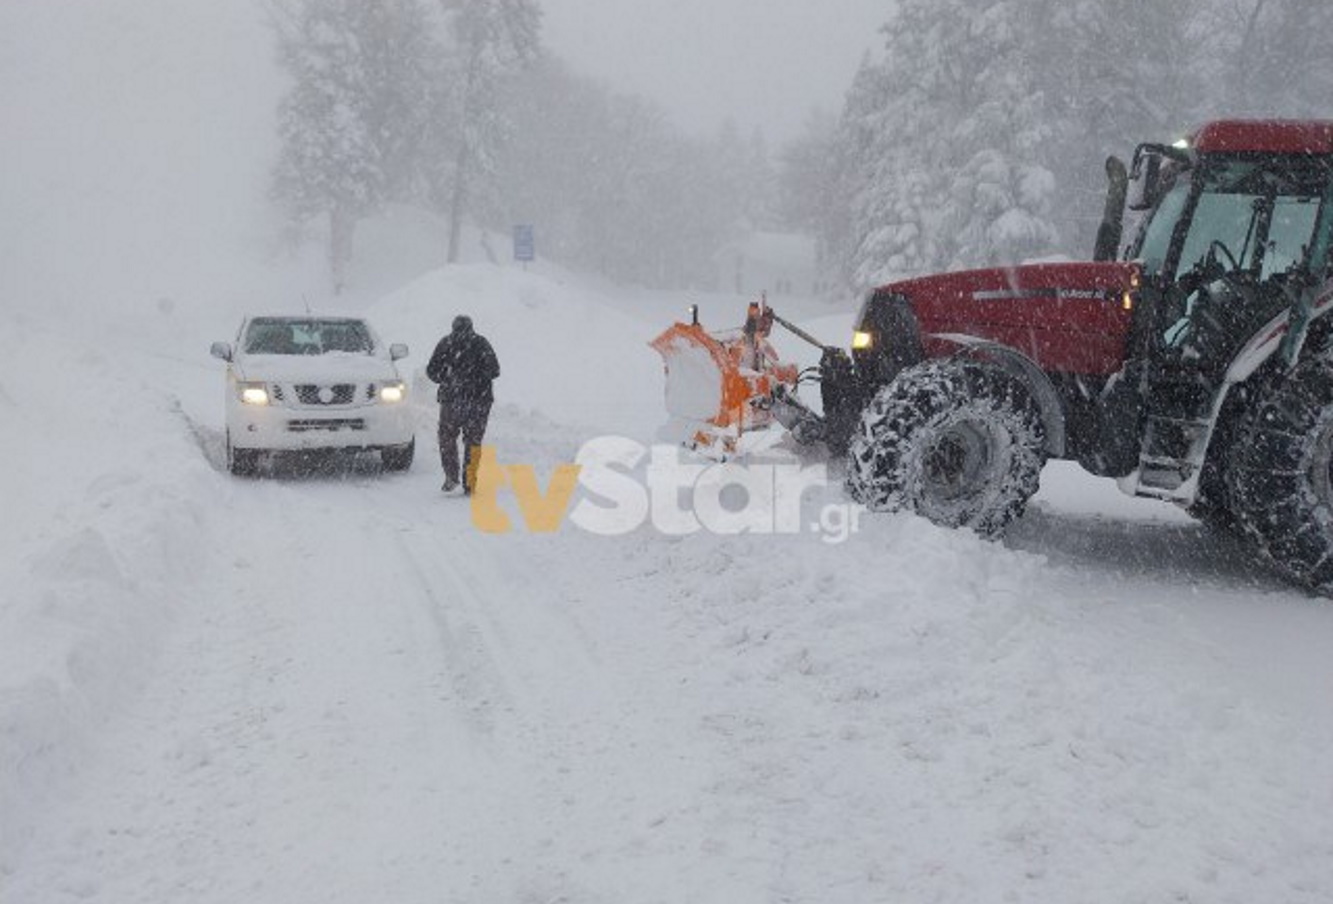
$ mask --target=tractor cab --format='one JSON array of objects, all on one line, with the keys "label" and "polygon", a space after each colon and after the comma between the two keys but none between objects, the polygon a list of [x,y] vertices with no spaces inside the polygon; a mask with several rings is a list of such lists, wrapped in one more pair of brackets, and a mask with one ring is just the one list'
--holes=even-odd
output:
[{"label": "tractor cab", "polygon": [[1143,145],[1135,154],[1125,207],[1129,216],[1142,216],[1125,256],[1142,267],[1140,302],[1128,356],[1131,384],[1121,388],[1117,400],[1141,403],[1109,424],[1121,438],[1140,433],[1124,424],[1126,416],[1143,420],[1142,445],[1107,436],[1101,471],[1136,474],[1135,493],[1173,499],[1192,498],[1197,492],[1205,453],[1229,386],[1243,381],[1267,357],[1253,354],[1273,330],[1284,331],[1283,350],[1291,361],[1302,341],[1316,293],[1325,284],[1333,235],[1333,129],[1309,123],[1217,123],[1177,146]]},{"label": "tractor cab", "polygon": [[1272,318],[1288,310],[1298,294],[1325,275],[1333,232],[1333,156],[1216,152],[1169,159],[1165,166],[1147,166],[1139,156],[1141,195],[1154,201],[1150,214],[1126,255],[1142,265],[1146,285],[1159,294],[1150,338],[1164,351],[1214,370],[1229,362],[1242,343]]}]

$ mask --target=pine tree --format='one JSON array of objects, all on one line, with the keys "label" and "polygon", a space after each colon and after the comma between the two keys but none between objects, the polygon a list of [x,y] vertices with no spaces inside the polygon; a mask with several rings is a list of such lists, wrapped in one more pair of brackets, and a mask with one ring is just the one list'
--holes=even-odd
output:
[{"label": "pine tree", "polygon": [[864,65],[849,93],[838,140],[840,197],[848,206],[847,235],[829,234],[827,238],[844,249],[843,277],[856,289],[903,275],[948,267],[1008,262],[1049,250],[1055,232],[1048,219],[1054,182],[1042,159],[1044,104],[1026,61],[1021,3],[1010,0],[905,0],[884,29],[886,44],[882,63]]},{"label": "pine tree", "polygon": [[924,236],[910,209],[901,208],[897,202],[912,188],[897,170],[899,161],[882,126],[890,104],[884,68],[867,57],[862,61],[849,90],[833,141],[831,172],[832,201],[819,236],[820,255],[832,276],[855,288],[874,282],[878,274],[866,272],[867,268],[906,270],[918,264],[919,240]]},{"label": "pine tree", "polygon": [[605,92],[596,84],[575,74],[557,58],[545,54],[507,84],[503,102],[511,124],[511,139],[504,144],[498,157],[496,183],[499,187],[502,222],[538,224],[544,255],[571,263],[585,261],[584,224],[591,173],[588,164],[598,152],[606,104]]},{"label": "pine tree", "polygon": [[427,95],[436,48],[431,40],[425,11],[419,0],[303,0],[294,9],[273,4],[269,7],[277,32],[280,61],[293,78],[292,87],[280,105],[278,130],[282,145],[273,178],[273,194],[298,224],[316,216],[328,216],[329,260],[334,292],[341,291],[352,252],[356,222],[389,200],[407,194],[413,180],[426,125]]},{"label": "pine tree", "polygon": [[754,228],[763,230],[775,228],[777,216],[777,177],[764,132],[760,126],[752,130],[747,150],[745,179],[742,203],[744,216]]},{"label": "pine tree", "polygon": [[1171,4],[1145,3],[1140,0],[1026,0],[1024,26],[1034,84],[1046,99],[1048,124],[1043,161],[1055,176],[1059,199],[1051,215],[1068,255],[1089,254],[1103,208],[1106,190],[1103,163],[1108,154],[1127,155],[1139,141],[1175,139],[1206,113],[1199,66],[1206,56],[1197,33],[1198,0],[1177,0]]},{"label": "pine tree", "polygon": [[781,228],[817,236],[822,234],[829,212],[834,174],[832,165],[836,120],[825,110],[813,110],[806,118],[800,134],[779,151],[776,179],[776,218]]},{"label": "pine tree", "polygon": [[1209,30],[1203,41],[1213,60],[1220,64],[1220,78],[1216,83],[1225,86],[1226,97],[1214,100],[1219,107],[1225,99],[1227,109],[1254,116],[1279,117],[1327,116],[1333,87],[1333,74],[1329,65],[1329,37],[1333,32],[1333,6],[1324,0],[1215,0]]},{"label": "pine tree", "polygon": [[[991,3],[969,22],[951,22],[946,34],[960,46],[950,48],[950,53],[963,53],[965,47],[985,46],[986,53],[974,53],[969,65],[951,65],[945,96],[954,98],[957,121],[950,133],[949,148],[940,150],[940,159],[947,160],[952,171],[942,175],[948,191],[938,219],[939,246],[950,267],[1016,263],[1051,250],[1057,237],[1049,218],[1055,181],[1046,164],[1051,133],[1046,97],[1034,73],[1023,0],[999,0]],[[967,9],[955,7],[965,18]]]},{"label": "pine tree", "polygon": [[507,139],[509,127],[500,104],[505,80],[517,70],[533,62],[540,53],[540,9],[534,0],[440,0],[448,16],[453,40],[450,81],[457,116],[453,158],[446,203],[449,222],[447,262],[457,262],[463,217],[484,208],[488,201],[494,203],[499,155]]},{"label": "pine tree", "polygon": [[[1315,0],[1184,0],[1166,5],[1138,0],[902,0],[886,25],[883,57],[864,66],[850,87],[832,151],[840,207],[821,228],[821,239],[844,276],[855,288],[902,275],[953,267],[1014,262],[1056,250],[1082,257],[1090,250],[1105,195],[1102,163],[1108,153],[1126,154],[1138,141],[1176,138],[1211,112],[1204,85],[1220,81],[1225,59],[1247,60],[1245,52],[1219,53],[1211,27],[1201,26],[1198,10],[1245,4],[1255,28],[1221,29],[1222,34],[1280,33],[1295,23],[1271,8],[1306,7]],[[1256,52],[1252,79],[1276,64],[1281,54]],[[1315,86],[1326,70],[1312,61],[1300,65]],[[1314,44],[1293,39],[1279,44],[1296,48]],[[1250,37],[1252,46],[1269,46],[1271,39]]]}]

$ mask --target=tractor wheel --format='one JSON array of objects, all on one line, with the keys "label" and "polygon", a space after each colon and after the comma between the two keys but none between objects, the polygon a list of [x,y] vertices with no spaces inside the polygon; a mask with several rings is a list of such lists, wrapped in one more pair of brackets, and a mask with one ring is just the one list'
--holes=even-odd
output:
[{"label": "tractor wheel", "polygon": [[1186,511],[1207,529],[1217,534],[1242,538],[1246,536],[1244,528],[1230,505],[1229,490],[1219,468],[1211,460],[1204,465],[1196,500]]},{"label": "tractor wheel", "polygon": [[1259,391],[1257,404],[1243,423],[1238,441],[1233,447],[1227,472],[1231,506],[1244,531],[1279,569],[1295,580],[1327,594],[1333,593],[1333,355],[1327,352],[1302,362],[1290,373],[1276,375]]},{"label": "tractor wheel", "polygon": [[873,397],[852,437],[848,455],[847,487],[852,497],[872,510],[910,510],[942,526],[970,528],[984,536],[995,536],[1020,515],[1037,488],[1044,461],[1044,429],[1038,409],[1025,385],[1007,372],[986,363],[953,359],[927,361],[906,370]]}]

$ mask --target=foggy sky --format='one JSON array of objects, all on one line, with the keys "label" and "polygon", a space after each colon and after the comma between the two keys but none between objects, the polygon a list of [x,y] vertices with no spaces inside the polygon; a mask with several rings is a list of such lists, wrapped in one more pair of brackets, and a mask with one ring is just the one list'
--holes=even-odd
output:
[{"label": "foggy sky", "polygon": [[712,134],[729,115],[746,131],[761,125],[771,145],[793,138],[813,106],[837,113],[864,51],[881,47],[878,29],[888,17],[894,0],[556,0],[544,0],[543,37],[548,48],[583,74],[595,77],[622,91],[647,96],[661,103],[676,122],[697,134]]}]

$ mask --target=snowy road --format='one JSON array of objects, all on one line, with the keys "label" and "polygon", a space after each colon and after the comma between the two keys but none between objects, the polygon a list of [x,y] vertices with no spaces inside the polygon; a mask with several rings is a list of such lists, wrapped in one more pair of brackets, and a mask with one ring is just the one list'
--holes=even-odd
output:
[{"label": "snowy road", "polygon": [[[30,516],[8,530],[6,638],[0,679],[0,819],[0,902],[505,902],[1234,901],[1326,902],[1333,887],[1333,659],[1333,607],[1293,591],[1243,559],[1242,550],[1167,509],[1122,499],[1106,484],[1051,465],[1037,504],[1002,546],[896,515],[873,519],[841,546],[812,537],[594,536],[569,527],[552,536],[477,533],[462,500],[440,498],[424,408],[418,464],[405,476],[356,467],[321,476],[235,480],[218,471],[217,373],[200,354],[138,357],[127,395],[101,390],[93,421],[73,427],[87,407],[72,390],[46,415],[47,446],[10,450],[8,496]],[[470,272],[480,291],[517,300],[488,314],[513,350],[535,316],[548,356],[506,371],[506,391],[538,400],[534,408],[499,405],[491,434],[507,460],[532,462],[544,475],[589,435],[543,398],[549,369],[565,367],[560,292],[525,279],[511,290]],[[34,386],[101,386],[110,363],[90,350],[68,371],[42,362],[54,339],[36,328],[0,350],[11,418],[37,425]],[[588,413],[609,417],[659,387],[577,376]],[[103,451],[91,466],[73,439],[90,431]],[[426,345],[406,310],[395,335]]]},{"label": "snowy road", "polygon": [[97,896],[107,900],[516,900],[527,885],[535,899],[553,900],[561,890],[548,853],[569,813],[606,799],[607,812],[594,815],[612,839],[619,831],[614,771],[590,770],[589,755],[608,745],[659,748],[658,738],[624,735],[638,726],[617,716],[624,703],[577,622],[532,589],[543,578],[530,559],[516,569],[480,546],[462,502],[434,497],[434,478],[419,472],[411,478],[234,483],[220,476],[213,531],[228,539],[197,575],[197,591],[182,601],[174,636],[145,692],[102,742],[106,752],[43,822],[6,900],[31,901]]}]

